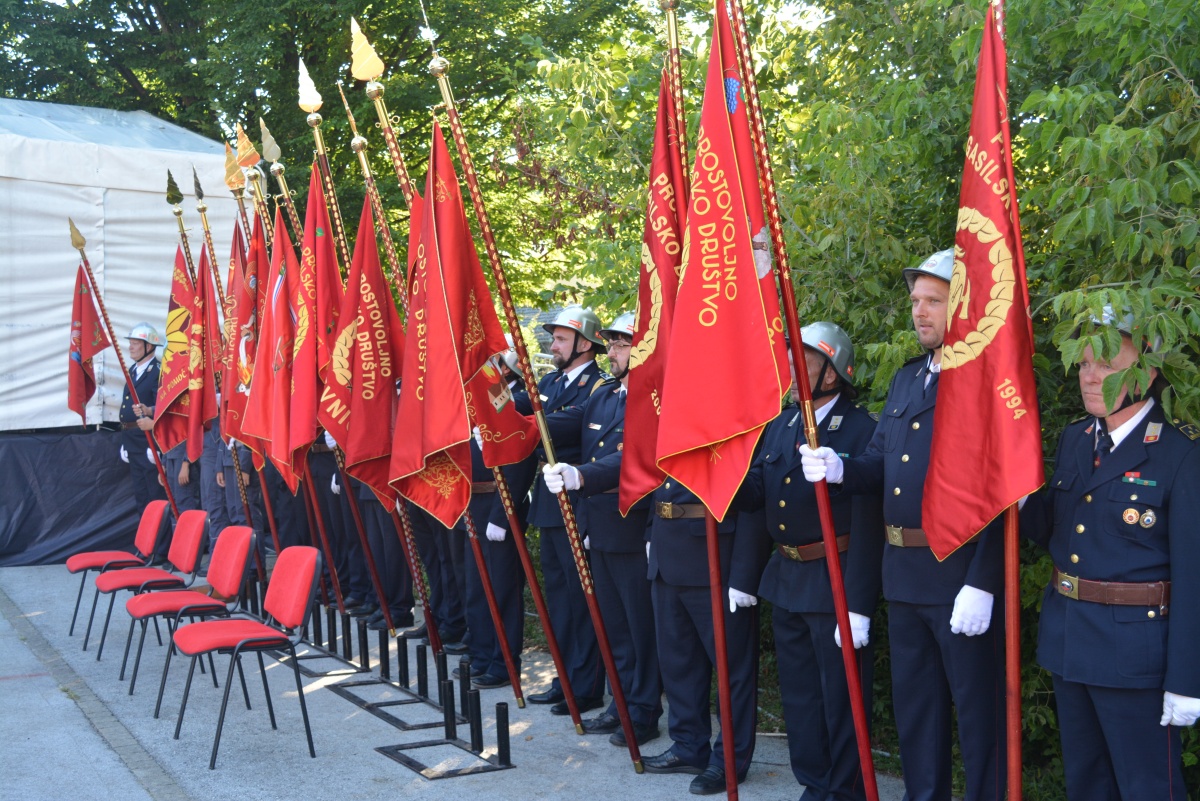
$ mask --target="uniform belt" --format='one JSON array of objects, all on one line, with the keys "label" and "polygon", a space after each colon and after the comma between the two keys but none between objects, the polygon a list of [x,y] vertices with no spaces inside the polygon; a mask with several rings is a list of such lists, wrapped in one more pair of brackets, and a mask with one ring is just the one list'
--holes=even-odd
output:
[{"label": "uniform belt", "polygon": [[334,449],[322,442],[314,442],[310,447],[310,451],[316,453],[328,453],[333,452]]},{"label": "uniform belt", "polygon": [[[783,556],[791,560],[801,562],[813,561],[826,558],[825,542],[821,541],[801,546],[793,546],[781,544],[777,544],[777,551]],[[836,544],[839,554],[847,551],[850,538],[849,533],[836,537]]]},{"label": "uniform belt", "polygon": [[1055,568],[1052,579],[1058,593],[1071,599],[1109,605],[1138,606],[1150,606],[1159,607],[1161,614],[1165,615],[1169,606],[1170,594],[1170,581],[1138,583],[1130,583],[1095,581],[1083,579],[1062,572]]},{"label": "uniform belt", "polygon": [[122,430],[128,430],[138,428],[138,423],[135,421],[131,422],[123,422],[120,424]]},{"label": "uniform belt", "polygon": [[488,482],[472,482],[471,487],[472,494],[483,494],[495,492],[497,488],[496,481],[490,481]]},{"label": "uniform belt", "polygon": [[667,502],[655,502],[655,514],[661,519],[692,519],[705,517],[706,507],[702,504],[675,504]]},{"label": "uniform belt", "polygon": [[[927,535],[922,528],[907,528],[887,525],[885,526],[887,543],[896,547],[929,547]],[[979,538],[979,533],[966,540],[963,544],[976,542]]]}]

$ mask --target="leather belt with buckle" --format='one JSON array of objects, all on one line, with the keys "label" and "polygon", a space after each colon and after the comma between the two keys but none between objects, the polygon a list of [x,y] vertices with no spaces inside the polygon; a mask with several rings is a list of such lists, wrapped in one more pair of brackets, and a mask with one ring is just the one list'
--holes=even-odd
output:
[{"label": "leather belt with buckle", "polygon": [[665,502],[655,502],[655,512],[658,517],[664,519],[683,519],[704,518],[706,510],[703,504],[676,504]]},{"label": "leather belt with buckle", "polygon": [[1104,582],[1084,579],[1064,573],[1055,568],[1052,579],[1058,593],[1070,599],[1110,605],[1135,606],[1151,606],[1160,608],[1160,614],[1167,614],[1170,598],[1170,581],[1138,583]]},{"label": "leather belt with buckle", "polygon": [[335,450],[323,442],[315,442],[310,446],[310,451],[314,453],[329,453]]},{"label": "leather belt with buckle", "polygon": [[482,494],[495,492],[497,488],[496,482],[494,480],[489,482],[472,482],[471,487],[471,494]]},{"label": "leather belt with buckle", "polygon": [[122,430],[127,430],[134,429],[138,428],[138,424],[135,420],[134,422],[123,422],[120,424]]},{"label": "leather belt with buckle", "polygon": [[[793,546],[781,544],[777,544],[777,551],[786,558],[800,562],[814,561],[826,558],[825,543],[822,541],[801,546]],[[839,554],[847,551],[850,538],[849,533],[836,537],[836,544]]]},{"label": "leather belt with buckle", "polygon": [[[885,526],[887,543],[895,547],[929,547],[927,535],[922,528],[907,528],[888,525]],[[963,544],[976,542],[979,538],[979,533],[966,540]]]}]

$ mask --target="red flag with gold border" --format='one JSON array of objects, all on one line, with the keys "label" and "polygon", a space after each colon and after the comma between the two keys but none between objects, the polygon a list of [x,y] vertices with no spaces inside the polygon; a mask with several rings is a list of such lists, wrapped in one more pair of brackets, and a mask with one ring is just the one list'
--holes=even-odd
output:
[{"label": "red flag with gold border", "polygon": [[94,356],[108,347],[110,343],[98,316],[84,269],[81,263],[78,268],[73,300],[69,353],[68,388],[68,407],[80,415],[86,424],[86,406],[96,389],[93,361]]},{"label": "red flag with gold border", "polygon": [[191,401],[187,394],[191,375],[191,339],[192,317],[196,299],[181,246],[178,246],[173,269],[165,336],[166,341],[160,367],[160,381],[155,403],[154,422],[154,434],[160,448],[165,452],[173,449],[188,438],[188,409]]}]

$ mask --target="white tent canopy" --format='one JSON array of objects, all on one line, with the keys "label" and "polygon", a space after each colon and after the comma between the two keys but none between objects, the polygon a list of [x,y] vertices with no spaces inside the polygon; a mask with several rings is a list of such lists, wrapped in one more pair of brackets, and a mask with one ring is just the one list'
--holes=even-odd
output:
[{"label": "white tent canopy", "polygon": [[[198,263],[203,236],[192,188],[193,166],[204,188],[217,259],[224,279],[237,206],[224,185],[224,145],[142,112],[125,112],[0,98],[0,431],[79,425],[79,416],[67,408],[67,374],[72,295],[79,258],[69,239],[68,217],[72,218],[87,241],[86,252],[119,338],[137,322],[146,321],[163,332],[179,229],[165,196],[168,169],[186,195],[182,206],[193,254]],[[98,389],[87,409],[87,423],[116,420],[125,382],[111,347],[95,358]]]}]

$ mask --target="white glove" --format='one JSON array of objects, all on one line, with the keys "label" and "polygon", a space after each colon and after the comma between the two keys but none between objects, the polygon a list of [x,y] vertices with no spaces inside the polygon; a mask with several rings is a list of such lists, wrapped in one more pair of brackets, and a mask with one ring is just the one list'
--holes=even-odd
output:
[{"label": "white glove", "polygon": [[476,443],[482,451],[483,445],[483,441],[479,427],[475,426],[472,430],[472,435]]},{"label": "white glove", "polygon": [[993,595],[968,585],[964,585],[956,597],[950,620],[951,633],[973,636],[984,634],[989,628],[993,604]]},{"label": "white glove", "polygon": [[489,541],[496,542],[502,542],[506,539],[507,530],[504,528],[493,523],[488,523],[486,530],[486,537]]},{"label": "white glove", "polygon": [[578,469],[568,464],[560,462],[552,465],[546,465],[543,469],[545,485],[554,494],[564,490],[578,490],[582,483],[582,478]]},{"label": "white glove", "polygon": [[1194,725],[1200,715],[1200,699],[1176,694],[1169,692],[1164,692],[1163,705],[1163,715],[1159,725],[1190,726]]},{"label": "white glove", "polygon": [[590,536],[585,536],[583,540],[583,546],[585,550],[590,550]]},{"label": "white glove", "polygon": [[124,445],[120,445],[119,456],[121,461],[128,464],[129,462],[129,455],[127,450]]},{"label": "white glove", "polygon": [[648,560],[650,556],[651,544],[648,540],[645,545],[646,545],[646,554],[647,560]]},{"label": "white glove", "polygon": [[739,607],[748,607],[757,605],[758,600],[755,596],[740,591],[730,586],[728,591],[728,595],[731,613],[736,612]]},{"label": "white glove", "polygon": [[326,446],[332,449],[337,448],[337,442],[328,431],[324,431],[324,442]]},{"label": "white glove", "polygon": [[805,444],[800,446],[798,450],[801,455],[803,472],[807,481],[814,483],[825,480],[829,483],[841,483],[843,476],[843,466],[841,458],[831,449],[827,447],[820,447],[814,451]]},{"label": "white glove", "polygon": [[332,476],[331,484],[330,488],[332,493],[335,495],[340,495],[341,491],[341,487],[338,481],[338,476],[335,472]]},{"label": "white glove", "polygon": [[154,454],[151,449],[147,446],[146,453],[146,458],[151,464],[155,464]]},{"label": "white glove", "polygon": [[[848,612],[853,645],[854,649],[859,649],[869,643],[869,632],[871,619],[867,616],[852,612]],[[842,639],[840,625],[835,630],[835,642],[838,647],[842,647]]]}]

